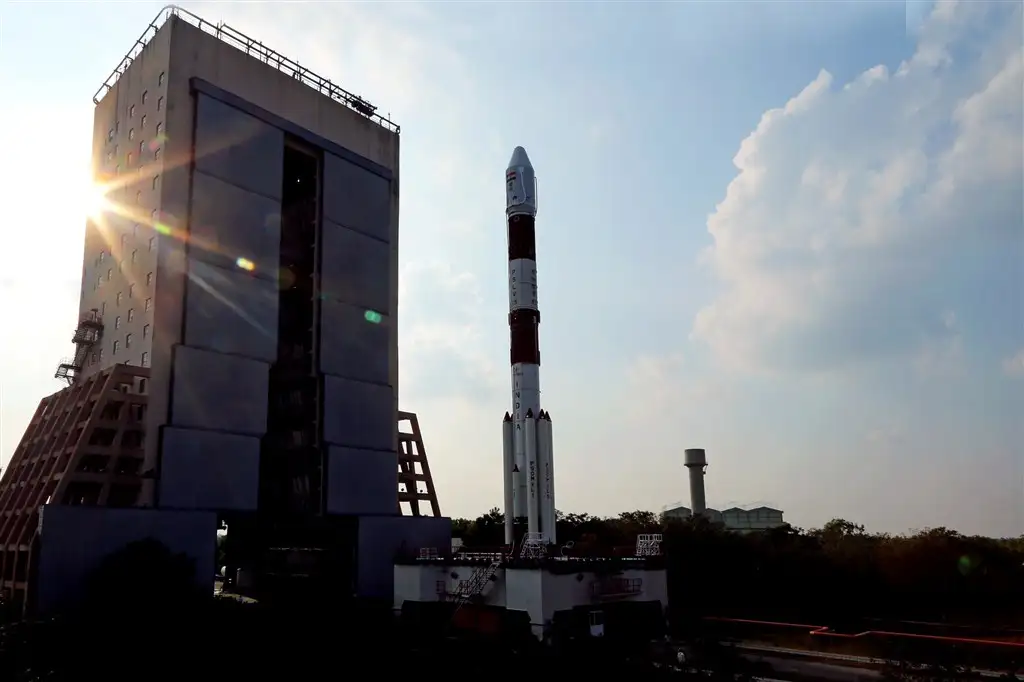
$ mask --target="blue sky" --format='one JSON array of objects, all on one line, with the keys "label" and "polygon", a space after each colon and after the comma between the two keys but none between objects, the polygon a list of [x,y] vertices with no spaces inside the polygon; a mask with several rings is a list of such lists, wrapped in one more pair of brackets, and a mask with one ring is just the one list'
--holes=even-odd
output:
[{"label": "blue sky", "polygon": [[[770,503],[801,527],[844,516],[884,532],[943,525],[969,532],[1016,536],[1024,531],[1024,184],[1022,177],[1024,84],[1020,3],[788,2],[652,3],[194,3],[185,5],[212,21],[225,21],[372,101],[401,125],[401,407],[419,413],[443,512],[471,516],[501,503],[500,420],[509,403],[506,270],[502,191],[504,167],[515,144],[527,147],[539,178],[538,252],[543,404],[554,416],[558,508],[602,514],[685,501],[684,447],[707,448],[709,504]],[[76,315],[84,221],[59,188],[87,181],[93,93],[159,8],[148,3],[8,3],[1,9],[0,78],[5,100],[0,178],[7,210],[0,302],[7,320],[31,320],[34,332],[0,331],[0,461],[9,458],[38,398],[60,387],[49,376],[69,346]]]}]

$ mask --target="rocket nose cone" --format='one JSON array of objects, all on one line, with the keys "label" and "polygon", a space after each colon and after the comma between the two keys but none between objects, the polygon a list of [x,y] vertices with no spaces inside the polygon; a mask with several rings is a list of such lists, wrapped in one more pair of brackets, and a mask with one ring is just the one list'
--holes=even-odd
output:
[{"label": "rocket nose cone", "polygon": [[520,167],[528,167],[532,168],[532,164],[524,148],[518,145],[514,150],[508,165],[509,168]]}]

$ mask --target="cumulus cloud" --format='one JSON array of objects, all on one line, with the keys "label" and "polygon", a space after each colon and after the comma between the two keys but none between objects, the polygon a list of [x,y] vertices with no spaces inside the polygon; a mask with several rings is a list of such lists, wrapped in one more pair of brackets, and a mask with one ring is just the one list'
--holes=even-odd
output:
[{"label": "cumulus cloud", "polygon": [[482,350],[494,346],[485,337],[484,321],[484,301],[475,274],[456,270],[446,263],[414,263],[404,268],[400,275],[400,354],[402,370],[401,394],[416,400],[461,397],[472,403],[491,395],[499,384],[507,379],[492,355]]},{"label": "cumulus cloud", "polygon": [[[1022,234],[1024,56],[1019,37],[1019,4],[940,3],[924,25],[916,54],[892,73],[880,64],[841,88],[825,70],[784,106],[767,112],[733,158],[739,172],[706,224],[714,242],[702,257],[723,286],[717,298],[699,312],[694,322],[693,337],[707,343],[725,365],[744,369],[825,371],[884,358],[908,358],[921,373],[950,367],[960,353],[963,331],[955,316],[966,295],[984,288],[990,274],[977,256],[1012,249]],[[981,56],[964,48],[981,25],[990,37]],[[988,311],[993,316],[1020,315],[1009,300]]]}]

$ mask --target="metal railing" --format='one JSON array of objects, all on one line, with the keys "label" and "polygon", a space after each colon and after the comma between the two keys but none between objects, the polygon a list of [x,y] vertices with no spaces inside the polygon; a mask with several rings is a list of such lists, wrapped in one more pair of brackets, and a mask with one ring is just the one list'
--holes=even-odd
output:
[{"label": "metal railing", "polygon": [[377,112],[377,108],[365,99],[345,90],[337,85],[235,29],[222,23],[214,24],[176,5],[167,5],[157,14],[118,65],[95,93],[93,99],[94,104],[98,104],[102,98],[116,83],[157,32],[170,17],[175,16],[223,42],[273,67],[362,115],[396,134],[400,133],[400,126]]}]

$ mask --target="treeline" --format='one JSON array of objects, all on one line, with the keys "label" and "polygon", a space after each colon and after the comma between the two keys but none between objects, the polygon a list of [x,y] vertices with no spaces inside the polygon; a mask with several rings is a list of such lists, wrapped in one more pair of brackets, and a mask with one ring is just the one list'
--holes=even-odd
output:
[{"label": "treeline", "polygon": [[[768,531],[741,535],[700,519],[683,522],[666,520],[651,512],[633,511],[609,519],[582,514],[559,514],[558,543],[574,542],[576,550],[610,551],[631,546],[639,533],[662,533],[669,570],[671,608],[676,619],[707,616],[729,616],[857,628],[869,619],[933,621],[1024,628],[1024,538],[998,539],[963,535],[941,527],[905,535],[870,534],[860,525],[838,518],[818,529],[802,530],[788,525]],[[499,509],[494,509],[475,520],[455,519],[453,533],[468,546],[497,546],[503,542],[503,520]]]}]

